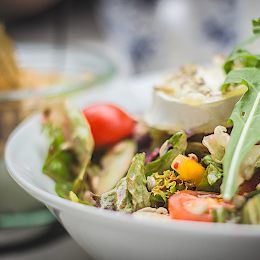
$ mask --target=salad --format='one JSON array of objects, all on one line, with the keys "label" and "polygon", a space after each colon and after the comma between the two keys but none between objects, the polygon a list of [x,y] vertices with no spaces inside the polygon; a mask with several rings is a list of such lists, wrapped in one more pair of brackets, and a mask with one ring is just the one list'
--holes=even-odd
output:
[{"label": "salad", "polygon": [[[253,20],[253,36],[235,48],[223,63],[223,71],[217,74],[224,74],[221,83],[209,84],[204,80],[208,73],[200,73],[204,69],[194,67],[181,70],[159,88],[179,101],[180,105],[193,99],[199,97],[200,102],[191,102],[194,109],[203,104],[216,93],[219,103],[218,110],[226,110],[228,102],[226,96],[236,92],[237,99],[226,119],[222,117],[221,122],[208,120],[211,124],[206,128],[192,128],[168,124],[166,128],[156,127],[156,124],[150,124],[142,118],[138,119],[114,104],[94,104],[80,111],[71,107],[65,103],[57,103],[45,109],[43,116],[43,130],[48,136],[50,143],[47,156],[42,171],[56,182],[55,190],[59,196],[74,202],[104,209],[129,213],[136,217],[150,216],[162,219],[247,224],[260,224],[260,60],[260,56],[247,50],[248,45],[260,37],[260,19]],[[175,117],[179,111],[170,110],[171,116]],[[174,78],[180,84],[175,88],[175,83]],[[213,85],[214,89],[208,89],[209,85]],[[177,93],[178,89],[184,94]],[[159,91],[157,86],[154,91]]]}]

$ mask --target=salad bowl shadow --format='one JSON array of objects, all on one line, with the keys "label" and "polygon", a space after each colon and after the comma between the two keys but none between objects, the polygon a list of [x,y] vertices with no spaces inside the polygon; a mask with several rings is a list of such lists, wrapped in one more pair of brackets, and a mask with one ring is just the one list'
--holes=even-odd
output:
[{"label": "salad bowl shadow", "polygon": [[[54,182],[48,177],[42,173],[42,167],[48,147],[48,139],[42,134],[40,116],[36,115],[21,123],[11,135],[6,145],[5,156],[6,163],[9,173],[18,184],[31,195],[46,205],[77,243],[91,256],[95,259],[108,260],[134,260],[139,259],[146,260],[171,259],[186,260],[191,259],[195,260],[212,259],[244,259],[248,257],[252,260],[259,258],[260,227],[251,225],[222,224],[212,223],[191,222],[142,218],[132,215],[105,210],[88,206],[63,199],[56,195]],[[134,112],[139,113],[138,106]],[[136,83],[135,87],[141,87]]]}]

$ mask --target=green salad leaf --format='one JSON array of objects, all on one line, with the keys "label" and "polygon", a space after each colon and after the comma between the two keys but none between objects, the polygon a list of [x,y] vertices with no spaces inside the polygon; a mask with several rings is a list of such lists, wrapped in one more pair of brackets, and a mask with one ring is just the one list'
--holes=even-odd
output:
[{"label": "green salad leaf", "polygon": [[101,208],[113,210],[118,211],[122,211],[128,213],[129,213],[133,212],[133,208],[130,194],[127,187],[127,182],[126,177],[124,177],[117,183],[116,187],[112,190],[102,194],[100,200],[100,204]]},{"label": "green salad leaf", "polygon": [[142,208],[150,206],[150,194],[147,189],[146,184],[146,179],[144,169],[145,153],[140,153],[135,155],[128,171],[126,177],[122,178],[112,190],[102,194],[101,196],[100,203],[101,208],[110,209],[112,210],[128,212],[129,213],[134,212]]},{"label": "green salad leaf", "polygon": [[73,181],[73,176],[71,175],[72,169],[72,165],[77,164],[76,156],[73,152],[67,149],[64,149],[64,145],[66,141],[61,128],[52,125],[50,121],[44,125],[44,130],[49,136],[51,142],[46,159],[43,166],[43,172],[50,177],[56,181],[60,182]]},{"label": "green salad leaf", "polygon": [[131,195],[132,199],[133,209],[135,211],[145,207],[149,207],[150,205],[150,195],[147,189],[146,184],[145,168],[144,165],[145,159],[145,155],[144,153],[140,153],[135,156],[129,169],[126,177],[128,186],[128,190]]},{"label": "green salad leaf", "polygon": [[221,163],[218,163],[214,160],[213,159],[211,155],[206,155],[206,156],[202,158],[201,162],[206,169],[205,173],[201,181],[197,187],[197,190],[209,192],[220,192],[220,187],[223,176],[223,172],[222,165]]},{"label": "green salad leaf", "polygon": [[[167,206],[167,203],[170,196],[174,194],[177,190],[183,190],[186,188],[184,182],[178,178],[176,176],[174,172],[174,171],[167,170],[162,173],[163,174],[155,173],[153,174],[147,178],[148,183],[154,183],[151,185],[151,201],[154,206]],[[149,184],[148,187],[149,189]]]},{"label": "green salad leaf", "polygon": [[151,143],[150,147],[151,151],[155,149],[161,145],[164,142],[171,136],[167,131],[160,130],[155,128],[149,128],[149,135],[151,139]]},{"label": "green salad leaf", "polygon": [[237,46],[232,52],[226,60],[223,67],[225,72],[228,73],[233,69],[235,68],[248,67],[253,67],[260,68],[260,55],[256,55],[252,53],[245,49],[246,46],[252,43],[259,38],[260,38],[260,18],[257,19],[253,20],[252,21],[252,26],[253,36],[249,38]]},{"label": "green salad leaf", "polygon": [[50,140],[50,144],[47,157],[43,166],[43,172],[57,182],[56,187],[56,191],[61,197],[70,198],[68,189],[78,195],[88,189],[88,186],[84,178],[86,172],[86,169],[90,161],[94,147],[94,142],[88,123],[80,111],[70,107],[65,103],[55,103],[44,111],[44,119],[43,130],[47,133]]},{"label": "green salad leaf", "polygon": [[253,29],[253,33],[256,34],[260,34],[260,18],[256,19],[253,19],[252,21]]},{"label": "green salad leaf", "polygon": [[254,68],[243,68],[245,69],[232,70],[228,75],[225,81],[224,85],[235,84],[244,84],[248,89],[235,106],[230,118],[233,124],[233,127],[228,145],[224,157],[224,178],[222,186],[222,192],[225,199],[230,200],[236,192],[239,185],[239,170],[243,161],[256,143],[260,141],[260,69]]},{"label": "green salad leaf", "polygon": [[211,184],[211,186],[215,184],[220,180],[222,179],[223,175],[223,173],[222,164],[215,162],[210,155],[208,155],[204,157],[201,162],[207,167],[206,169],[207,179],[210,186]]},{"label": "green salad leaf", "polygon": [[230,72],[234,67],[234,66],[241,67],[254,67],[259,68],[260,66],[260,55],[256,55],[246,50],[242,49],[237,49],[229,56],[224,65],[224,69],[226,73]]},{"label": "green salad leaf", "polygon": [[169,150],[160,156],[157,160],[147,163],[145,167],[145,171],[146,175],[150,175],[157,172],[159,173],[163,173],[165,171],[170,169],[172,161],[180,154],[184,153],[187,147],[187,139],[186,134],[182,131],[180,131],[176,133],[171,137],[163,144],[161,148],[160,150],[164,150],[162,147],[164,147],[168,145],[170,146]]}]

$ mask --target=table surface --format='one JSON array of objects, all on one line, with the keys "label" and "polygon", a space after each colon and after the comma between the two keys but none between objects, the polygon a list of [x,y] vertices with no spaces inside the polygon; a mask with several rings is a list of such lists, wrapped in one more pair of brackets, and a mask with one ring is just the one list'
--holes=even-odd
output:
[{"label": "table surface", "polygon": [[68,236],[70,235],[64,235],[64,237],[60,238],[56,241],[53,243],[45,245],[43,245],[33,250],[27,250],[22,252],[18,252],[14,251],[11,253],[6,254],[2,256],[0,255],[0,259],[3,260],[38,260],[55,259],[72,260],[70,259],[85,260],[91,260],[91,258]]}]

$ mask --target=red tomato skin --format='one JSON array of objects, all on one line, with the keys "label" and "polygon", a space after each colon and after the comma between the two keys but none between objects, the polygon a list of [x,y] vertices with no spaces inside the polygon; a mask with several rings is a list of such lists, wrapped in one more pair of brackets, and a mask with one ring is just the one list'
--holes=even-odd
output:
[{"label": "red tomato skin", "polygon": [[132,118],[125,112],[120,108],[115,105],[111,104],[94,104],[84,109],[83,113],[89,123],[94,140],[97,147],[101,147],[110,145],[115,143],[129,136],[133,133],[136,123],[134,119]]},{"label": "red tomato skin", "polygon": [[169,210],[170,216],[172,219],[193,221],[208,222],[213,222],[213,219],[210,213],[206,213],[198,215],[190,212],[186,209],[185,208],[184,203],[190,200],[198,199],[198,194],[202,196],[208,196],[208,193],[189,191],[180,191],[182,192],[177,192],[177,193],[170,197],[169,202],[168,208]]}]

